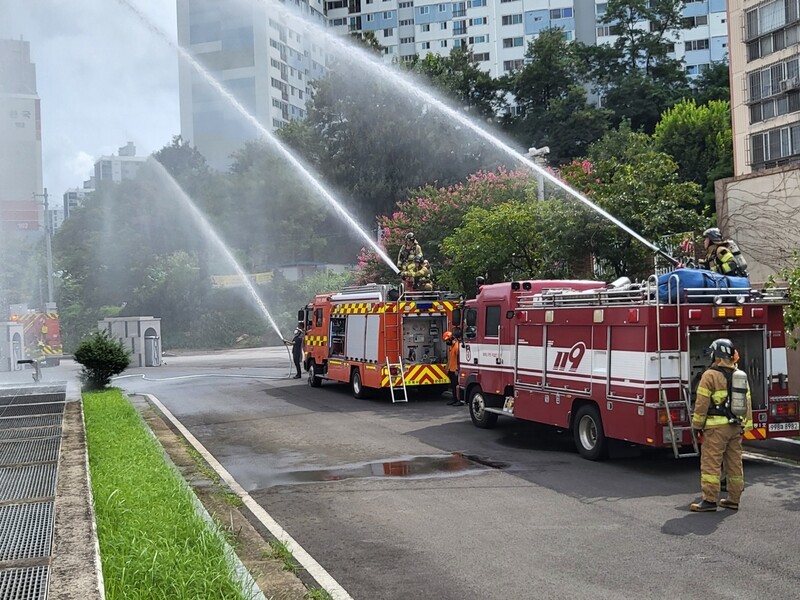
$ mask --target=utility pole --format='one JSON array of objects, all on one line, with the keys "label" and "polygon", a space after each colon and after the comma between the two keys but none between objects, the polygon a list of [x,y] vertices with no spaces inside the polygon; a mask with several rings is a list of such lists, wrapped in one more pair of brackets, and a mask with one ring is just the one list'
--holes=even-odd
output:
[{"label": "utility pole", "polygon": [[43,197],[46,246],[46,261],[47,277],[48,303],[54,303],[53,283],[52,278],[53,274],[51,236],[52,236],[47,187],[45,187],[42,194],[33,193],[34,199]]}]

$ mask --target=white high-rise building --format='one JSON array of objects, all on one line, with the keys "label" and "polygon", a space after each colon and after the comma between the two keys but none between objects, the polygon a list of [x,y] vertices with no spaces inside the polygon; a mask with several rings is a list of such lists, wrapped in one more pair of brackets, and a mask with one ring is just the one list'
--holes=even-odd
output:
[{"label": "white high-rise building", "polygon": [[41,198],[43,193],[40,100],[37,94],[35,65],[30,60],[30,42],[19,40],[0,40],[0,231],[39,232],[43,225],[43,210]]},{"label": "white high-rise building", "polygon": [[[216,0],[177,0],[178,42],[216,79],[267,129],[275,130],[292,119],[304,117],[309,91],[308,82],[325,74],[325,57],[321,47],[301,32],[302,28],[288,24],[263,2],[220,2]],[[231,163],[230,154],[241,149],[245,142],[262,137],[253,125],[241,115],[189,65],[182,60],[179,67],[180,81],[181,135],[201,152],[212,167],[225,170]],[[322,0],[297,0],[285,5],[301,12],[307,18],[325,25]]]},{"label": "white high-rise building", "polygon": [[118,183],[123,180],[135,178],[136,174],[141,166],[146,162],[147,157],[136,156],[136,150],[135,146],[132,142],[128,142],[125,146],[119,148],[118,155],[102,156],[95,162],[94,169],[94,178],[95,185],[100,185],[100,182],[111,182]]},{"label": "white high-rise building", "polygon": [[[471,0],[456,2],[443,2],[432,0],[328,0],[325,4],[330,25],[343,33],[356,31],[373,32],[390,60],[405,61],[431,53],[445,55],[454,47],[469,47],[475,61],[495,78],[522,66],[528,45],[543,29],[561,27],[567,40],[578,40],[586,44],[614,43],[614,26],[599,23],[607,8],[607,2],[599,0]],[[727,51],[726,0],[703,0],[688,3],[683,10],[684,28],[670,38],[674,44],[672,56],[685,61],[687,74],[698,75],[709,63],[725,60]],[[641,27],[648,28],[648,22],[641,22]]]}]

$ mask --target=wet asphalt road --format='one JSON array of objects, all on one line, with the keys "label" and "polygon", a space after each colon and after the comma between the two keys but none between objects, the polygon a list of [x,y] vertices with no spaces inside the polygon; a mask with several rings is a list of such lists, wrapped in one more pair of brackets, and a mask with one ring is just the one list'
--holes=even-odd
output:
[{"label": "wet asphalt road", "polygon": [[344,386],[325,383],[319,390],[288,377],[290,360],[285,350],[276,348],[167,359],[163,367],[131,370],[115,383],[129,392],[152,393],[176,415],[249,493],[356,599],[418,600],[604,598],[797,598],[800,585],[797,518],[800,507],[800,470],[758,459],[746,460],[747,487],[740,512],[690,513],[687,505],[699,496],[698,459],[674,460],[671,453],[633,452],[621,447],[614,459],[596,464],[579,458],[567,433],[503,419],[490,432],[472,427],[466,408],[447,407],[447,397],[419,398],[408,404],[393,404],[387,399],[355,400]]}]

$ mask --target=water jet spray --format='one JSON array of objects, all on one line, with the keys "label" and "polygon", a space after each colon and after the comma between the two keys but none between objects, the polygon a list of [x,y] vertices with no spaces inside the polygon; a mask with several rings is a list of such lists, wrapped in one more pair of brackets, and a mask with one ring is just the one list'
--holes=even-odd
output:
[{"label": "water jet spray", "polygon": [[129,0],[117,0],[134,14],[148,29],[167,43],[178,52],[179,56],[188,64],[210,85],[265,138],[281,153],[284,157],[345,221],[352,228],[366,241],[369,246],[394,272],[399,274],[400,270],[377,243],[353,218],[342,205],[302,163],[269,129],[265,127],[207,70],[187,51],[175,42],[148,17],[134,6]]}]

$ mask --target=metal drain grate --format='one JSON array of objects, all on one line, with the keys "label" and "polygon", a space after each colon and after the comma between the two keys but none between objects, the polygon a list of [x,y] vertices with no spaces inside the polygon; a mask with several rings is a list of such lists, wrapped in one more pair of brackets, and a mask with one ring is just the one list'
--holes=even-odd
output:
[{"label": "metal drain grate", "polygon": [[[47,463],[45,464],[0,468],[0,501],[6,501],[54,497],[56,489],[57,463]],[[0,598],[4,598],[1,593]]]},{"label": "metal drain grate", "polygon": [[27,417],[18,417],[0,418],[0,431],[7,429],[13,429],[29,427],[60,426],[63,419],[61,414],[53,414],[49,415],[42,415]]},{"label": "metal drain grate", "polygon": [[39,438],[60,437],[62,433],[60,425],[52,427],[33,427],[18,429],[9,429],[0,431],[0,441]]},{"label": "metal drain grate", "polygon": [[0,441],[0,466],[20,465],[33,463],[57,461],[59,455],[60,443],[60,437],[49,438],[15,441]]},{"label": "metal drain grate", "polygon": [[50,555],[53,530],[53,508],[54,502],[41,502],[0,506],[0,561],[27,559],[46,557]]},{"label": "metal drain grate", "polygon": [[33,394],[9,396],[0,396],[0,406],[16,405],[21,404],[32,404],[43,403],[62,402],[66,401],[64,393],[52,393],[48,394]]},{"label": "metal drain grate", "polygon": [[64,409],[65,403],[61,402],[57,403],[48,403],[36,404],[20,405],[0,406],[0,417],[11,417],[31,415],[56,414],[62,413]]},{"label": "metal drain grate", "polygon": [[4,600],[46,600],[49,574],[49,567],[45,566],[21,568],[0,570],[0,597]]}]

